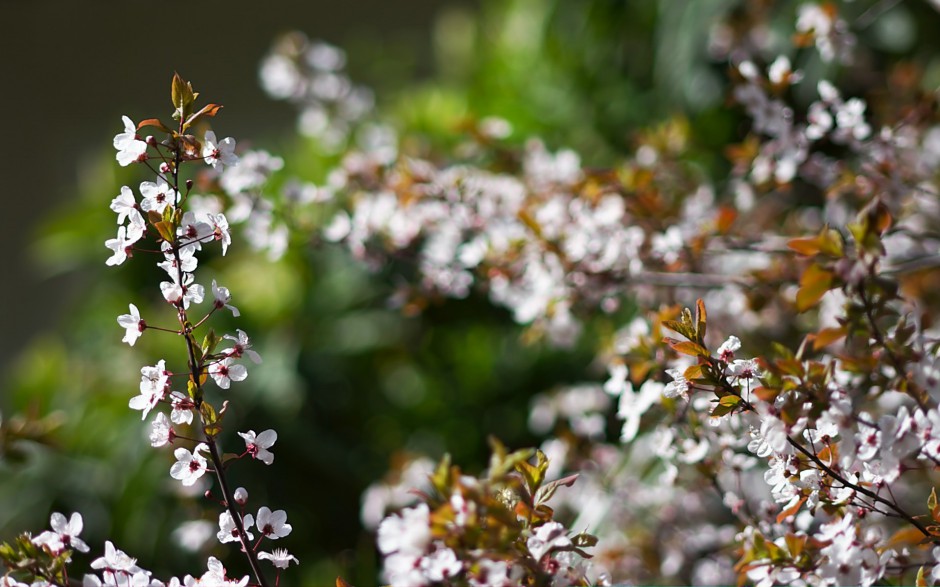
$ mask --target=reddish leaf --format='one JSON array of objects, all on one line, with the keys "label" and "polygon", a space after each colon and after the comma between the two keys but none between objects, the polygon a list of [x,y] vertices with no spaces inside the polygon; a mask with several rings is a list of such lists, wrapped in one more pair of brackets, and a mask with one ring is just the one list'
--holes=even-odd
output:
[{"label": "reddish leaf", "polygon": [[906,526],[896,532],[890,537],[885,545],[886,548],[891,548],[901,546],[910,546],[920,544],[924,538],[924,534],[918,529],[912,526]]},{"label": "reddish leaf", "polygon": [[772,402],[780,394],[780,390],[770,387],[760,386],[751,390],[752,394],[762,401],[767,402]]},{"label": "reddish leaf", "polygon": [[822,229],[819,234],[813,237],[804,237],[792,239],[786,243],[788,247],[799,254],[806,256],[813,256],[819,253],[822,253],[832,257],[842,257],[844,251],[842,237],[839,232],[826,226]]},{"label": "reddish leaf", "polygon": [[796,307],[799,312],[803,312],[815,306],[826,292],[833,287],[833,274],[816,264],[812,264],[804,272],[800,281],[800,287],[796,297]]},{"label": "reddish leaf", "polygon": [[204,117],[214,117],[222,107],[222,105],[214,104],[208,104],[199,111],[188,118],[184,125],[184,130],[195,124],[200,119]]},{"label": "reddish leaf", "polygon": [[784,374],[801,377],[805,372],[801,361],[794,359],[778,359],[774,361],[774,365]]},{"label": "reddish leaf", "polygon": [[151,118],[139,122],[137,126],[137,130],[149,126],[158,128],[163,131],[168,133],[172,132],[169,128],[164,125],[160,120],[155,118]]},{"label": "reddish leaf", "polygon": [[827,346],[843,338],[847,335],[847,329],[844,327],[832,328],[824,328],[814,335],[810,335],[813,343],[813,349],[818,350]]},{"label": "reddish leaf", "polygon": [[737,219],[738,213],[733,207],[727,205],[719,207],[716,222],[716,228],[719,234],[726,234],[730,229],[735,220]]},{"label": "reddish leaf", "polygon": [[799,511],[808,498],[804,496],[795,504],[779,513],[776,518],[776,523],[781,523],[788,517],[794,514]]},{"label": "reddish leaf", "polygon": [[802,238],[796,238],[788,241],[787,246],[792,250],[802,255],[809,256],[813,256],[820,251],[818,238],[814,237],[804,237]]},{"label": "reddish leaf", "polygon": [[873,214],[873,223],[879,234],[882,234],[890,228],[893,223],[893,219],[890,212],[884,204],[879,202],[879,204],[876,208]]}]

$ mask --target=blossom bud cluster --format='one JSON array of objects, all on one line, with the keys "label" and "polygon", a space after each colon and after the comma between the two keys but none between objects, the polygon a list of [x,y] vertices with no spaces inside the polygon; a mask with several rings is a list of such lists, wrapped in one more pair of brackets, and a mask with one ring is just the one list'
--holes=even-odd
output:
[{"label": "blossom bud cluster", "polygon": [[[352,209],[339,211],[323,232],[326,239],[343,242],[354,255],[380,265],[385,256],[417,253],[416,263],[420,274],[413,291],[400,293],[404,304],[423,294],[465,298],[476,284],[483,284],[493,302],[511,309],[517,322],[532,326],[557,344],[570,345],[578,336],[582,323],[576,312],[597,308],[611,312],[619,307],[623,282],[648,279],[648,272],[685,265],[691,259],[681,242],[715,227],[697,216],[695,208],[712,199],[709,190],[693,191],[692,197],[664,191],[664,218],[647,222],[623,195],[630,188],[608,173],[593,173],[581,167],[579,157],[572,151],[549,152],[540,141],[528,142],[518,174],[492,171],[461,163],[443,167],[405,156],[388,165],[366,153],[355,153],[345,158],[343,184]],[[638,162],[629,162],[623,173],[646,174]],[[661,222],[679,216],[679,223],[666,229]]]}]

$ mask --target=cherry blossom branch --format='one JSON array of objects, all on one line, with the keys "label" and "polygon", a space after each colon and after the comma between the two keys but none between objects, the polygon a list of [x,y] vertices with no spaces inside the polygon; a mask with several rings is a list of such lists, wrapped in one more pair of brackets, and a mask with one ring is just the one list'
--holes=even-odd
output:
[{"label": "cherry blossom branch", "polygon": [[[223,495],[223,503],[230,515],[235,526],[241,546],[259,586],[267,587],[266,579],[259,566],[255,552],[249,547],[246,530],[243,525],[241,516],[235,507],[235,501],[228,485],[222,460],[214,436],[209,434],[203,426],[203,434],[213,465],[214,472]],[[206,424],[201,408],[203,402],[202,375],[202,367],[195,354],[195,348],[191,338],[193,329],[182,300],[177,302],[178,315],[189,361],[190,376],[196,390],[194,399],[200,419]],[[176,263],[178,284],[183,284],[183,267],[179,243],[172,243],[171,249]],[[172,173],[174,189],[179,193],[179,170],[182,159],[181,151],[177,148]],[[181,116],[179,128],[180,135],[184,130],[184,122]]]},{"label": "cherry blossom branch", "polygon": [[214,471],[223,495],[223,504],[229,513],[236,528],[242,549],[257,580],[259,586],[266,587],[267,583],[265,577],[260,569],[255,551],[249,547],[247,532],[244,527],[241,516],[235,507],[235,500],[227,482],[224,470],[225,468],[215,440],[207,435],[206,442],[209,447],[209,453],[213,463]]},{"label": "cherry blossom branch", "polygon": [[908,513],[900,506],[859,485],[848,480],[792,438],[787,435],[787,442],[793,447],[813,462],[824,472],[844,485],[873,500],[886,506],[896,512],[898,516],[912,525],[926,537],[932,537],[933,535],[927,528],[912,515]]}]

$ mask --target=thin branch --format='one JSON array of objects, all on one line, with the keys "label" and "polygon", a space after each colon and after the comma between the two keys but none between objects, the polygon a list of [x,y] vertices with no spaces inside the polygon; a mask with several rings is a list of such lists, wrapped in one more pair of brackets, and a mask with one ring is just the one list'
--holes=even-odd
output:
[{"label": "thin branch", "polygon": [[[264,574],[261,572],[255,552],[250,547],[240,514],[235,507],[235,501],[226,479],[222,459],[214,436],[209,435],[203,428],[203,433],[213,464],[214,471],[223,495],[223,502],[231,517],[236,529],[242,549],[257,580],[259,587],[268,587]],[[177,306],[179,321],[187,349],[191,378],[197,389],[194,399],[198,410],[203,400],[203,393],[201,381],[202,366],[197,358],[190,338],[193,327],[189,323],[189,319],[181,300]],[[171,248],[176,264],[178,283],[183,283],[183,273],[180,252],[181,246],[177,241]],[[179,169],[182,159],[177,149],[172,175],[174,187],[179,195]],[[200,409],[200,420],[203,414]]]},{"label": "thin branch", "polygon": [[640,272],[630,275],[627,279],[633,284],[683,288],[721,288],[733,284],[748,288],[756,286],[756,282],[749,277],[722,274],[690,273],[644,272]]},{"label": "thin branch", "polygon": [[896,512],[899,517],[905,520],[916,528],[926,537],[931,537],[933,536],[921,522],[898,505],[859,485],[849,481],[800,444],[788,436],[787,439],[788,443],[816,464],[824,472],[844,485],[869,498],[887,507]]}]

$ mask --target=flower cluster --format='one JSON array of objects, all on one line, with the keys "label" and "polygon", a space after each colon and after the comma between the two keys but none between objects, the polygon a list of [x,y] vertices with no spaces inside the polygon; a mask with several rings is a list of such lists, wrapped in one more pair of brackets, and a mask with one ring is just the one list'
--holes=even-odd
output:
[{"label": "flower cluster", "polygon": [[344,146],[353,126],[372,111],[374,99],[371,90],[362,86],[355,85],[345,73],[346,55],[342,49],[321,41],[312,42],[300,32],[293,32],[279,39],[271,52],[265,59],[260,70],[260,80],[265,91],[274,98],[291,102],[301,111],[298,127],[302,134],[316,138],[324,148],[334,151]]},{"label": "flower cluster", "polygon": [[[531,324],[558,344],[572,344],[581,329],[577,310],[598,309],[610,312],[619,307],[624,281],[652,282],[664,267],[682,268],[689,260],[682,241],[716,229],[698,217],[699,208],[714,197],[708,189],[698,190],[693,177],[668,179],[671,185],[656,185],[657,177],[646,177],[651,189],[663,188],[663,208],[657,218],[644,218],[649,211],[635,208],[622,195],[627,187],[613,174],[582,169],[578,155],[569,150],[551,154],[540,141],[529,141],[517,173],[491,171],[463,163],[443,167],[405,156],[388,165],[368,152],[348,155],[343,163],[343,185],[352,209],[339,211],[323,232],[326,239],[343,242],[358,257],[380,264],[387,250],[395,255],[418,250],[416,289],[400,294],[404,304],[416,304],[417,295],[468,296],[474,283],[483,282],[493,302],[510,308],[518,323]],[[624,173],[655,175],[636,161]],[[679,201],[679,191],[691,190],[696,194],[686,202]],[[677,217],[680,223],[667,227],[664,223]]]},{"label": "flower cluster", "polygon": [[[209,328],[200,344],[196,336],[216,311],[227,310],[238,317],[229,289],[212,280],[211,301],[202,317],[193,316],[197,308],[206,303],[206,288],[196,282],[197,254],[216,242],[225,256],[233,238],[224,212],[189,208],[195,181],[183,177],[193,163],[204,165],[224,184],[229,169],[240,165],[234,138],[218,139],[212,129],[196,134],[222,107],[213,103],[197,110],[191,85],[175,75],[171,89],[175,129],[154,118],[136,125],[125,115],[125,130],[113,139],[119,165],[143,165],[154,174],[153,180],[139,184],[140,201],[132,188],[124,185],[109,207],[117,214],[118,235],[104,244],[113,252],[106,262],[108,266],[122,265],[132,256],[153,255],[166,278],[158,288],[176,320],[176,328],[155,326],[159,319],[144,321],[136,304],[116,320],[124,332],[123,342],[133,346],[147,330],[172,333],[181,340],[182,369],[171,370],[164,359],[142,368],[138,394],[129,400],[129,408],[140,411],[145,421],[153,410],[150,438],[153,447],[176,446],[169,476],[187,487],[202,483],[207,472],[215,477],[223,511],[219,516],[219,542],[238,542],[251,567],[256,585],[268,584],[257,561],[269,560],[279,572],[296,559],[284,550],[259,552],[262,541],[286,537],[291,531],[284,511],[261,507],[255,516],[243,514],[248,494],[242,487],[233,493],[227,483],[220,438],[227,402],[217,409],[207,396],[209,378],[223,391],[248,377],[244,357],[258,363],[262,360],[244,331],[219,336]],[[72,550],[88,552],[89,548],[78,536],[83,527],[81,515],[74,513],[69,521],[56,512],[51,519],[52,529],[32,538],[25,534],[15,548],[5,544],[2,558],[15,572],[4,581],[16,585],[20,574],[34,585],[67,585],[66,567]],[[84,576],[84,585],[140,585],[149,587],[199,584],[244,587],[250,578],[231,579],[218,559],[210,558],[206,575],[160,582],[109,541],[104,555],[91,563],[92,572]],[[257,434],[251,430],[239,433],[245,442],[245,452],[235,458],[249,456],[270,466],[277,435],[273,429]],[[167,134],[163,140],[137,134],[146,127]],[[252,526],[260,534],[255,543]]]},{"label": "flower cluster", "polygon": [[[52,530],[31,539],[27,533],[16,539],[15,545],[5,544],[0,547],[0,555],[13,572],[0,578],[0,584],[4,587],[45,587],[70,585],[67,568],[72,550],[88,552],[89,548],[78,536],[82,529],[83,521],[81,514],[73,513],[67,524],[63,514],[54,513],[51,518]],[[198,577],[187,575],[182,579],[174,577],[165,582],[153,577],[151,572],[139,566],[138,561],[119,549],[110,541],[106,541],[103,555],[91,561],[90,567],[94,572],[85,574],[80,584],[90,587],[129,585],[145,587],[183,587],[197,584],[221,587],[245,587],[249,580],[248,575],[236,580],[227,576],[226,570],[219,560],[209,556],[207,572]],[[18,580],[17,575],[24,575],[29,583]]]},{"label": "flower cluster", "polygon": [[435,584],[467,584],[477,587],[501,587],[513,585],[580,585],[597,584],[584,560],[590,556],[581,549],[595,545],[595,538],[585,533],[572,535],[566,527],[553,519],[553,511],[545,504],[559,488],[574,483],[574,477],[547,482],[548,461],[543,453],[537,451],[535,464],[528,463],[533,451],[509,453],[496,442],[489,471],[480,478],[464,475],[445,458],[430,478],[431,491],[421,503],[384,518],[377,530],[378,549],[384,556],[384,578],[393,587],[420,587]]},{"label": "flower cluster", "polygon": [[[139,392],[128,404],[151,421],[151,445],[175,448],[169,476],[191,487],[214,475],[221,497],[216,538],[240,545],[260,586],[267,583],[257,561],[268,560],[279,572],[298,560],[285,550],[259,551],[262,541],[284,538],[292,531],[284,510],[247,509],[247,490],[229,491],[220,446],[225,403],[216,408],[206,393],[246,380],[249,361],[261,361],[246,333],[194,335],[217,310],[239,314],[229,289],[212,280],[211,294],[196,281],[197,254],[218,241],[223,256],[232,242],[230,224],[245,223],[246,241],[279,257],[288,245],[294,210],[316,203],[322,239],[341,244],[371,267],[408,267],[409,278],[393,299],[410,313],[441,297],[462,298],[480,290],[532,333],[562,347],[599,331],[595,379],[540,395],[532,402],[529,423],[534,433],[548,436],[539,450],[510,453],[496,443],[490,469],[479,478],[463,474],[446,459],[434,470],[421,458],[364,495],[362,518],[377,534],[384,578],[391,586],[459,585],[487,586],[672,582],[820,585],[940,582],[940,506],[933,487],[940,464],[940,304],[937,295],[940,141],[933,96],[913,81],[886,100],[863,83],[841,85],[842,71],[813,65],[858,62],[863,14],[852,22],[841,2],[807,2],[784,14],[791,46],[772,39],[774,7],[755,4],[715,27],[712,51],[728,68],[728,94],[741,116],[741,132],[727,148],[729,175],[711,178],[695,157],[691,124],[678,117],[638,134],[632,155],[607,169],[591,168],[573,149],[550,149],[537,138],[515,147],[508,122],[480,119],[453,156],[412,152],[385,126],[371,126],[322,187],[290,182],[277,203],[263,197],[261,186],[284,162],[262,151],[236,154],[235,141],[195,130],[220,110],[211,104],[196,112],[192,88],[174,78],[175,130],[152,118],[136,125],[128,117],[114,142],[119,164],[149,166],[154,176],[134,187],[124,186],[111,204],[119,225],[106,264],[121,265],[134,255],[153,254],[166,277],[159,290],[179,323],[168,329],[133,303],[117,320],[130,346],[148,331],[169,331],[184,341],[185,363],[162,360],[142,368]],[[261,75],[267,91],[302,108],[302,128],[331,150],[340,148],[371,107],[371,97],[343,75],[344,55],[335,48],[290,34],[265,63]],[[0,547],[0,556],[11,570],[1,585],[65,585],[72,550],[84,551],[81,516],[53,514],[50,530]],[[230,579],[218,559],[210,558],[206,575],[162,583],[108,541],[84,582],[91,585],[246,585],[251,578]],[[230,456],[274,463],[275,430],[238,432],[246,448]],[[203,165],[195,180],[182,180],[181,166]],[[625,306],[638,308],[631,322],[613,325]],[[163,141],[137,133],[153,127],[168,135]],[[422,485],[416,503],[407,492]]]},{"label": "flower cluster", "polygon": [[[598,363],[607,369],[607,381],[570,387],[534,401],[530,422],[534,431],[553,434],[542,447],[556,473],[578,472],[579,484],[551,507],[568,512],[600,539],[593,572],[621,581],[689,580],[726,583],[744,576],[757,583],[866,584],[939,575],[936,556],[924,546],[936,540],[937,505],[928,487],[937,467],[940,334],[933,325],[938,310],[928,271],[937,265],[937,154],[931,99],[913,91],[881,106],[880,123],[866,99],[840,89],[835,74],[804,71],[794,65],[811,58],[848,63],[859,46],[837,4],[808,2],[796,11],[792,53],[745,36],[727,42],[732,97],[746,116],[749,133],[726,150],[733,166],[727,181],[711,182],[690,163],[688,127],[679,119],[640,135],[634,156],[610,169],[584,168],[573,150],[552,151],[531,139],[520,153],[486,133],[482,122],[456,160],[366,148],[347,154],[331,181],[339,209],[321,232],[375,268],[406,262],[413,276],[394,299],[410,312],[441,296],[462,298],[479,289],[534,331],[561,345],[578,339],[582,322],[613,314],[627,298],[641,307],[639,317],[599,345]],[[424,584],[476,567],[473,553],[455,559],[421,529],[433,523],[433,510],[418,506],[389,521],[418,542],[391,546],[379,531],[389,582]],[[744,31],[768,27],[769,11],[746,11]],[[610,412],[623,421],[618,442],[607,442]],[[642,491],[644,469],[658,475],[656,492]],[[718,339],[706,338],[707,323],[725,332]],[[660,553],[654,572],[641,553]]]}]

